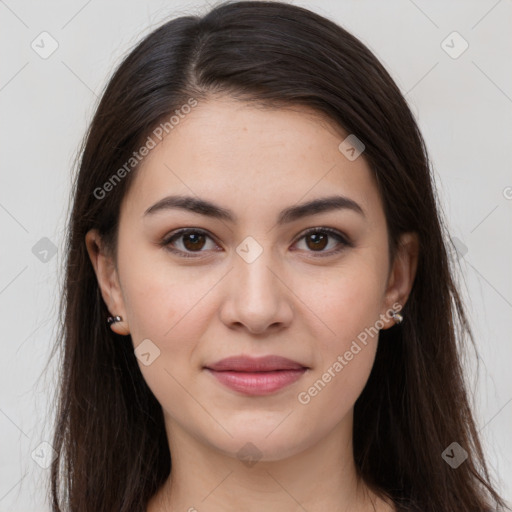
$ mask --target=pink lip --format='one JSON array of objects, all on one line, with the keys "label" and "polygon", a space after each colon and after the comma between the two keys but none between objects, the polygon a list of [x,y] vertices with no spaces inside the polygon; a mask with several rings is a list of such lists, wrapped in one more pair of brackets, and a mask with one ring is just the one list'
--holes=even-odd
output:
[{"label": "pink lip", "polygon": [[255,358],[244,356],[235,356],[227,358],[205,367],[219,382],[236,391],[249,395],[266,395],[277,391],[295,382],[305,373],[308,368],[294,361],[278,356],[270,356]]}]

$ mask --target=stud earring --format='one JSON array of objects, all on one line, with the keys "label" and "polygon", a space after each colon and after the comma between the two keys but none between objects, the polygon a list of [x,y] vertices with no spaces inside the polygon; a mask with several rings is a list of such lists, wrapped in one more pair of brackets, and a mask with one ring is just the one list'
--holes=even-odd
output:
[{"label": "stud earring", "polygon": [[403,319],[403,316],[399,313],[395,311],[392,311],[392,317],[398,325],[402,323]]},{"label": "stud earring", "polygon": [[107,323],[110,325],[114,323],[122,321],[122,317],[120,316],[114,316],[116,317],[109,316],[107,319]]}]

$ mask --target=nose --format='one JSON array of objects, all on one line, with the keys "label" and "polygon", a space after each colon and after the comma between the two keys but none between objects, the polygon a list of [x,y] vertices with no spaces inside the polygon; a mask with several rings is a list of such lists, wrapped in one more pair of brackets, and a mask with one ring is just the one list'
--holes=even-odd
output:
[{"label": "nose", "polygon": [[231,329],[245,330],[252,334],[262,334],[268,331],[276,332],[287,327],[292,321],[294,309],[292,305],[294,295],[281,267],[271,256],[271,249],[265,249],[257,259],[249,263],[241,257],[236,254],[234,260],[234,267],[228,274],[224,284],[223,298],[219,313],[222,322]]}]

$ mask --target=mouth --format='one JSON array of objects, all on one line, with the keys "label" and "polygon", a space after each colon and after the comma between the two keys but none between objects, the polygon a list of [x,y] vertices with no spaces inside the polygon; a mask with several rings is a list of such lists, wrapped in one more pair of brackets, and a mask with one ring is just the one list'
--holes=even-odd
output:
[{"label": "mouth", "polygon": [[204,369],[223,385],[233,390],[246,395],[258,396],[271,394],[292,384],[301,378],[309,368],[295,361],[278,356],[270,356],[255,358],[244,356],[235,356],[218,361],[210,365],[205,366]]}]

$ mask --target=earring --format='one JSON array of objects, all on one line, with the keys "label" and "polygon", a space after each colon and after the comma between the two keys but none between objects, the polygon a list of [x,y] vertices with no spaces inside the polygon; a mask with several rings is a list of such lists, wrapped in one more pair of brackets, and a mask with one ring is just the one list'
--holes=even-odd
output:
[{"label": "earring", "polygon": [[397,312],[393,310],[392,313],[392,317],[398,325],[402,323],[403,319],[403,316]]},{"label": "earring", "polygon": [[107,319],[107,323],[110,325],[114,323],[122,321],[122,317],[120,316],[114,316],[116,317],[109,316]]}]

